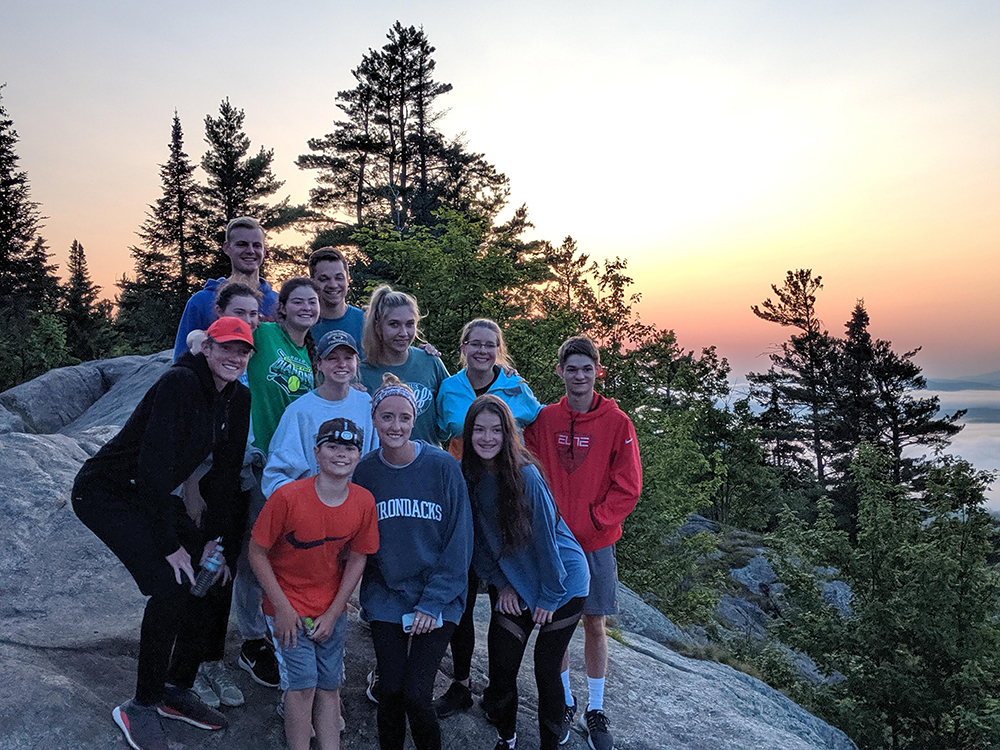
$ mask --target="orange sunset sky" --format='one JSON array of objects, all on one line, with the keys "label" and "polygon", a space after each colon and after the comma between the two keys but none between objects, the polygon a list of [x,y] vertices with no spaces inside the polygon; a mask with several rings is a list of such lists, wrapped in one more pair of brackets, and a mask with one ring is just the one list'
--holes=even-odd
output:
[{"label": "orange sunset sky", "polygon": [[131,266],[128,250],[147,207],[160,193],[157,165],[166,160],[172,112],[179,111],[190,156],[201,157],[203,119],[227,96],[244,111],[252,148],[273,148],[283,196],[304,202],[314,178],[292,164],[309,139],[332,131],[336,91],[352,87],[350,71],[369,47],[380,47],[393,21],[422,26],[436,49],[437,79],[455,85],[440,101],[449,111],[441,127],[448,134],[460,133],[511,179],[513,205],[527,203],[537,236],[556,242],[571,234],[591,257],[627,256],[645,320],[674,329],[687,349],[715,344],[739,374],[768,366],[762,354],[787,334],[749,312],[791,268],[808,267],[825,278],[818,311],[829,329],[840,333],[856,298],[865,298],[875,336],[891,339],[899,350],[924,346],[918,361],[930,376],[955,377],[1000,369],[1000,38],[1000,2],[506,2],[176,2],[168,4],[6,0],[0,52],[3,102],[20,136],[18,154],[46,218],[44,236],[61,264],[74,237],[86,248],[92,277],[108,293]]}]

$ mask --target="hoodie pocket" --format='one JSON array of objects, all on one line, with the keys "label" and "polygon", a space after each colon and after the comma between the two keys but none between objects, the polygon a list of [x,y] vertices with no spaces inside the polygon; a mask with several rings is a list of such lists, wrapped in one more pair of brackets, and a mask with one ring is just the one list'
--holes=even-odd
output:
[{"label": "hoodie pocket", "polygon": [[592,524],[597,531],[601,531],[602,527],[596,518],[595,511],[595,504],[591,503],[588,508],[590,517]]}]

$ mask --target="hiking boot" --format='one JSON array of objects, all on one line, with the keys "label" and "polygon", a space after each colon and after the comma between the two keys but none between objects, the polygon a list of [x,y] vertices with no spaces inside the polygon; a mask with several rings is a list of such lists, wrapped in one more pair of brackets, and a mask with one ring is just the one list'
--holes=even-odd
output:
[{"label": "hiking boot", "polygon": [[586,711],[581,717],[580,722],[586,733],[589,746],[594,750],[613,750],[613,739],[608,727],[610,722],[602,710],[595,709]]},{"label": "hiking boot", "polygon": [[137,750],[168,750],[168,742],[155,706],[142,706],[131,700],[115,708],[112,713],[115,723],[120,727],[129,746]]},{"label": "hiking boot", "polygon": [[254,639],[243,642],[238,663],[241,668],[248,672],[254,681],[266,687],[278,687],[280,682],[277,661],[274,652],[274,647],[268,639]]},{"label": "hiking boot", "polygon": [[466,711],[474,705],[470,688],[465,686],[458,682],[453,682],[445,693],[439,698],[433,702],[433,706],[438,718],[446,718],[460,711]]},{"label": "hiking boot", "polygon": [[371,670],[367,676],[367,683],[366,694],[370,701],[378,705],[379,701],[377,697],[378,679],[377,670]]},{"label": "hiking boot", "polygon": [[200,700],[208,706],[212,708],[217,708],[220,704],[220,698],[212,686],[203,670],[204,664],[200,666],[195,678],[192,688]]},{"label": "hiking boot", "polygon": [[569,738],[572,724],[574,718],[577,710],[577,701],[574,695],[572,706],[566,705],[561,730],[562,737],[559,742],[560,745],[566,744]]},{"label": "hiking boot", "polygon": [[[243,693],[236,685],[233,680],[231,671],[222,660],[204,663],[200,667],[222,705],[231,707],[243,705],[245,699]],[[205,701],[207,705],[212,705]]]},{"label": "hiking boot", "polygon": [[228,725],[227,719],[219,712],[201,702],[193,691],[170,685],[166,685],[163,703],[156,708],[157,712],[163,717],[185,722],[198,728],[209,730],[225,729]]}]

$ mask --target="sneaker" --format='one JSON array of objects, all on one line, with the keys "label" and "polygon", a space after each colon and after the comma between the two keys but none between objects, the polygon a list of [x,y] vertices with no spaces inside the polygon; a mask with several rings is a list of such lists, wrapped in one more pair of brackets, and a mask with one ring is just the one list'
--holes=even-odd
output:
[{"label": "sneaker", "polygon": [[581,717],[580,723],[586,732],[588,743],[592,750],[613,750],[613,739],[608,727],[610,722],[602,710],[595,709],[586,711]]},{"label": "sneaker", "polygon": [[266,639],[255,639],[243,642],[238,664],[241,668],[248,672],[254,681],[266,687],[278,687],[280,682],[278,667],[273,645]]},{"label": "sneaker", "polygon": [[512,747],[507,740],[505,740],[502,738],[498,738],[497,743],[494,748],[494,750],[511,750]]},{"label": "sneaker", "polygon": [[377,670],[371,670],[367,676],[367,685],[366,694],[370,701],[378,705],[379,701],[375,694],[378,687],[378,679]]},{"label": "sneaker", "polygon": [[137,750],[168,750],[168,743],[156,707],[140,705],[131,700],[115,708],[112,713],[115,723],[120,727],[129,746]]},{"label": "sneaker", "polygon": [[446,718],[460,711],[466,711],[474,705],[470,688],[465,686],[458,682],[453,682],[445,693],[439,698],[433,702],[433,707],[436,712],[438,718]]},{"label": "sneaker", "polygon": [[169,685],[165,688],[164,701],[156,709],[160,716],[171,719],[182,721],[198,728],[209,730],[225,729],[228,725],[227,719],[219,712],[201,702],[193,691]]},{"label": "sneaker", "polygon": [[192,688],[200,700],[208,706],[214,708],[219,707],[220,703],[219,695],[215,692],[204,671],[204,663],[199,668]]},{"label": "sneaker", "polygon": [[566,744],[569,738],[572,724],[574,718],[577,710],[577,699],[573,695],[573,702],[572,706],[566,705],[564,713],[563,722],[561,728],[562,737],[559,742],[560,745]]},{"label": "sneaker", "polygon": [[[222,705],[231,707],[243,705],[245,699],[243,693],[235,684],[230,670],[222,660],[202,664],[200,669],[204,671],[205,676],[213,689]],[[207,705],[213,706],[205,700]]]}]

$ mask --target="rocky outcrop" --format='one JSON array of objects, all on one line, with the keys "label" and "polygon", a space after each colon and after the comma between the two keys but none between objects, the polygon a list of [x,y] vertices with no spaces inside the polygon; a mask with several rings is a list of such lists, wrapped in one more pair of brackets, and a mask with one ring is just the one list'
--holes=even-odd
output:
[{"label": "rocky outcrop", "polygon": [[[139,620],[144,601],[122,565],[73,515],[68,496],[76,470],[118,429],[147,388],[169,364],[169,355],[96,362],[50,374],[0,395],[0,403],[12,418],[0,420],[7,430],[0,437],[0,617],[5,629],[0,644],[0,749],[5,750],[124,747],[110,716],[110,709],[130,695],[134,687]],[[668,621],[628,591],[623,597],[622,643],[611,641],[606,706],[618,746],[621,750],[749,748],[791,750],[854,748],[846,736],[812,716],[766,684],[721,664],[685,658],[632,629],[669,642],[681,639]],[[237,748],[251,750],[284,746],[282,726],[273,709],[278,692],[259,687],[239,670],[236,677],[247,697],[247,706],[226,710],[232,725],[225,733],[207,733],[170,721],[170,738],[190,748]],[[364,698],[364,676],[375,660],[366,628],[355,620],[351,625],[344,696],[346,720],[345,748],[372,750],[378,746],[374,707]],[[477,708],[443,722],[444,747],[456,750],[493,746],[496,735]],[[538,746],[530,648],[520,682],[519,747]],[[474,663],[473,690],[480,695],[485,684],[488,602],[481,596],[477,611],[478,644]],[[569,648],[574,690],[585,701],[582,633],[578,632]],[[438,676],[440,691],[447,687],[450,663],[447,657]],[[574,733],[566,747],[584,750],[587,741]]]}]

